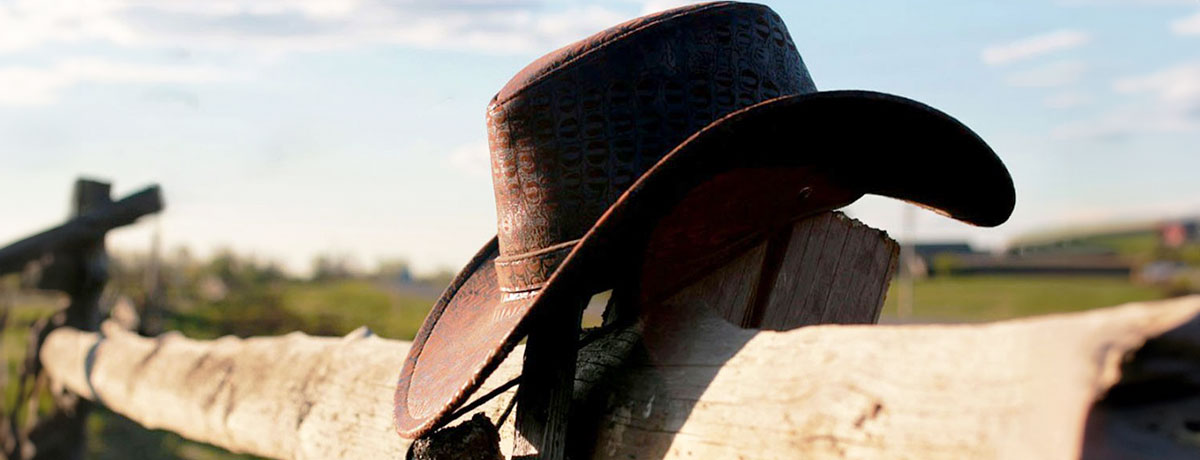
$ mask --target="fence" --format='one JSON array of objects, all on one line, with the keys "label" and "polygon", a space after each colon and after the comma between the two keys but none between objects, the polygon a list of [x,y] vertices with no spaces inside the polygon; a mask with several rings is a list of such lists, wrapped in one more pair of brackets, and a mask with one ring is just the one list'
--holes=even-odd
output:
[{"label": "fence", "polygon": [[[163,207],[159,187],[152,186],[117,201],[111,200],[111,184],[87,179],[80,179],[75,183],[70,206],[70,219],[65,223],[0,248],[0,275],[21,271],[31,262],[39,261],[40,271],[37,288],[66,292],[70,299],[62,325],[79,331],[96,331],[100,323],[99,300],[108,279],[108,259],[104,241],[107,231],[132,223],[142,216],[160,211]],[[42,427],[36,427],[29,433],[19,433],[17,427],[10,427],[12,444],[5,449],[9,457],[36,455],[36,458],[57,459],[83,459],[84,452],[85,421],[91,408],[89,402],[68,396],[57,399],[58,412]],[[33,445],[37,450],[24,448]]]},{"label": "fence", "polygon": [[[528,458],[1004,458],[1196,458],[1200,443],[1200,297],[1134,304],[1089,312],[978,325],[865,325],[876,321],[897,254],[896,245],[883,234],[833,212],[798,221],[656,305],[642,305],[636,321],[598,331],[576,357],[566,403],[549,404],[560,421],[507,419],[499,429],[502,446]],[[393,386],[409,343],[376,337],[364,329],[340,338],[293,335],[196,341],[171,333],[149,339],[106,324],[99,333],[67,326],[48,334],[40,357],[50,377],[77,394],[144,424],[236,451],[277,458],[322,459],[393,459],[408,455],[412,445],[394,434],[391,422]],[[527,350],[517,349],[484,384],[480,395],[530,371]],[[530,398],[510,389],[462,418],[481,414],[497,420],[515,397],[518,408]],[[464,440],[446,436],[435,441],[451,451]],[[436,451],[425,442],[419,455]]]}]

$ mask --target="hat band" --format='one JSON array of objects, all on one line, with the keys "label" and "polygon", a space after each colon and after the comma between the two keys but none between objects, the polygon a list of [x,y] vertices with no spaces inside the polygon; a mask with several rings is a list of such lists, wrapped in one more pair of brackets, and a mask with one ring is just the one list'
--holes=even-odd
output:
[{"label": "hat band", "polygon": [[535,251],[513,256],[504,256],[497,258],[494,264],[501,291],[507,293],[517,293],[540,289],[580,240],[576,239]]}]

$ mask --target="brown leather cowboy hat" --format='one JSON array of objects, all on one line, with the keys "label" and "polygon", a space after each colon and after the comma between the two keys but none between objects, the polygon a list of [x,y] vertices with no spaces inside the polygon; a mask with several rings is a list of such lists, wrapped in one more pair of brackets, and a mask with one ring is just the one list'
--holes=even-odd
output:
[{"label": "brown leather cowboy hat", "polygon": [[551,53],[530,64],[501,89],[488,107],[488,124],[499,232],[463,269],[435,305],[417,335],[400,374],[394,408],[398,432],[405,437],[418,437],[445,421],[520,340],[527,317],[539,308],[576,308],[579,299],[612,287],[624,273],[637,270],[644,257],[670,258],[662,266],[679,267],[678,273],[659,274],[655,280],[681,280],[718,258],[721,248],[733,247],[785,222],[851,203],[867,192],[913,202],[970,224],[994,227],[1008,219],[1015,202],[1012,179],[992,150],[970,130],[944,113],[902,97],[863,91],[818,92],[780,18],[766,6],[729,2],[687,6],[632,20]]}]

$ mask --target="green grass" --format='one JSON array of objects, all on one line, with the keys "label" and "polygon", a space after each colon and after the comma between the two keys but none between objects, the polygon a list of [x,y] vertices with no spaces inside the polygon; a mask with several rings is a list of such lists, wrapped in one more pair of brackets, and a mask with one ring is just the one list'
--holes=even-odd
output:
[{"label": "green grass", "polygon": [[282,294],[283,305],[290,312],[305,319],[310,328],[304,332],[323,335],[343,335],[361,326],[366,326],[379,336],[396,339],[410,340],[418,330],[435,299],[416,296],[381,287],[369,281],[346,280],[325,284],[297,283],[286,286]]},{"label": "green grass", "polygon": [[[18,385],[27,349],[31,326],[42,318],[48,317],[58,310],[59,300],[65,300],[52,295],[16,295],[6,300],[10,302],[7,321],[0,339],[7,379],[1,394],[3,398],[3,407],[10,408],[17,398]],[[48,410],[53,406],[52,399],[47,395],[42,395],[38,402],[41,409]],[[22,423],[25,418],[23,414],[20,418]]]},{"label": "green grass", "polygon": [[285,282],[232,292],[224,299],[192,306],[185,311],[174,313],[167,326],[194,338],[208,339],[228,334],[244,337],[255,335],[277,335],[299,330],[311,335],[336,336],[344,335],[361,326],[367,326],[378,336],[407,340],[415,335],[434,300],[386,288],[369,281],[357,280],[341,280],[320,283],[298,282]]},{"label": "green grass", "polygon": [[49,316],[59,309],[58,304],[59,300],[56,296],[46,295],[19,295],[12,299],[12,305],[3,334],[3,351],[6,361],[10,361],[14,358],[20,359],[25,354],[25,344],[29,327],[39,319]]},{"label": "green grass", "polygon": [[[1158,288],[1136,285],[1125,278],[1098,276],[1014,276],[984,276],[938,277],[915,281],[912,318],[942,321],[987,321],[1053,313],[1079,311],[1134,301],[1160,299],[1165,294]],[[896,318],[899,283],[893,283],[889,289],[883,312],[884,320]]]}]

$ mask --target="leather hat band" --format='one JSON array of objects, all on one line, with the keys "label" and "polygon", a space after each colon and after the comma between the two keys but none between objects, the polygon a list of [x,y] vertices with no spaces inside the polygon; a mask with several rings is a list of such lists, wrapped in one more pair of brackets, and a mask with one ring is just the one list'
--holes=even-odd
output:
[{"label": "leather hat band", "polygon": [[495,270],[499,281],[500,291],[507,293],[517,293],[540,289],[572,250],[579,240],[576,239],[531,252],[498,258],[495,262]]}]

